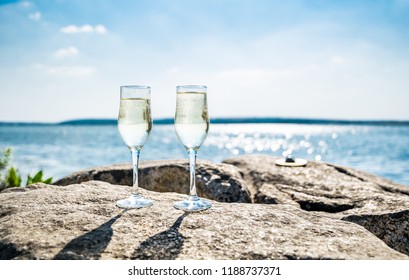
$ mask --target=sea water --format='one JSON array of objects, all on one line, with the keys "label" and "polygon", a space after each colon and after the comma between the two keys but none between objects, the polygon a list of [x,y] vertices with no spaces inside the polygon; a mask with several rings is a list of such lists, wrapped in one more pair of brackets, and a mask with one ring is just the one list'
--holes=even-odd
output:
[{"label": "sea water", "polygon": [[[207,138],[198,154],[198,158],[210,160],[216,163],[230,157],[247,154],[265,154],[280,157],[290,153],[295,157],[327,162],[351,167],[382,176],[399,183],[409,186],[409,126],[355,125],[279,124],[211,124]],[[116,125],[4,125],[0,125],[0,152],[9,147],[13,148],[12,162],[24,177],[42,169],[47,177],[51,176],[57,179],[79,170],[96,166],[130,162],[131,158],[128,149],[121,139]],[[176,159],[187,159],[186,151],[176,136],[173,125],[154,125],[149,140],[141,151],[141,160]]]}]

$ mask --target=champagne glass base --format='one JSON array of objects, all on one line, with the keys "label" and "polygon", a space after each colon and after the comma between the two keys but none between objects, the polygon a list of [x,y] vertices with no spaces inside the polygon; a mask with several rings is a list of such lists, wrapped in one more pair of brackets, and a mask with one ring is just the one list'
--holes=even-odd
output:
[{"label": "champagne glass base", "polygon": [[149,199],[146,199],[139,195],[131,195],[131,196],[125,199],[119,200],[116,202],[116,206],[123,209],[132,209],[143,208],[151,206],[153,203],[153,201]]},{"label": "champagne glass base", "polygon": [[204,200],[199,199],[196,195],[195,197],[190,197],[187,199],[183,201],[177,202],[174,204],[174,208],[185,211],[186,212],[193,212],[202,211],[208,209],[212,207],[211,203]]}]

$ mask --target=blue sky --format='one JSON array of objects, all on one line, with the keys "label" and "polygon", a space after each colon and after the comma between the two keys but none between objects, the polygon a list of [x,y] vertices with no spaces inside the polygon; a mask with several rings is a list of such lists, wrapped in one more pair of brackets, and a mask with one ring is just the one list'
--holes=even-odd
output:
[{"label": "blue sky", "polygon": [[219,1],[104,1],[57,0],[53,1],[0,1],[0,121],[28,121],[53,122],[81,118],[116,118],[119,102],[119,86],[126,84],[150,85],[152,89],[152,110],[154,118],[173,117],[175,107],[175,86],[182,84],[204,84],[208,86],[209,109],[211,117],[251,117],[256,116],[359,119],[388,119],[409,120],[409,0],[367,1],[275,1],[269,0]]}]

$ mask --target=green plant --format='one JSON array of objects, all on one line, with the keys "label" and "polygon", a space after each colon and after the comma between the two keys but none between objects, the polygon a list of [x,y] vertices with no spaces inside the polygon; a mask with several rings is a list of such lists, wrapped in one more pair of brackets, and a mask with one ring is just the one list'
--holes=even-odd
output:
[{"label": "green plant", "polygon": [[21,185],[21,177],[17,170],[13,167],[11,167],[7,173],[6,178],[7,187],[20,187]]},{"label": "green plant", "polygon": [[52,181],[52,177],[46,178],[48,179],[43,179],[43,172],[44,171],[40,170],[32,178],[29,174],[27,178],[27,182],[26,184],[27,186],[32,184],[42,182],[48,184],[50,184]]},{"label": "green plant", "polygon": [[[2,154],[2,156],[0,152],[0,187],[0,191],[6,188],[16,187],[20,187],[22,182],[22,178],[17,169],[13,166],[8,169],[5,173],[4,177],[1,171],[6,170],[10,162],[11,154],[12,151],[11,148],[7,148]],[[27,176],[26,186],[36,183],[42,182],[48,184],[52,183],[52,177],[45,179],[43,177],[43,170],[39,170],[33,177],[30,175]]]}]

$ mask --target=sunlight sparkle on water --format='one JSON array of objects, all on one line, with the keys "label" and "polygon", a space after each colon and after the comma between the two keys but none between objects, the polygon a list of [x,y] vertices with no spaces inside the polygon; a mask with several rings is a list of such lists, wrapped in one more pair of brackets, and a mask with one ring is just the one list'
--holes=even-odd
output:
[{"label": "sunlight sparkle on water", "polygon": [[[335,141],[338,137],[338,133],[343,133],[348,132],[348,128],[344,127],[324,126],[317,125],[311,126],[305,125],[303,126],[291,124],[230,124],[228,125],[218,125],[212,126],[208,137],[205,143],[207,147],[215,146],[221,150],[226,150],[232,155],[259,153],[269,153],[278,156],[284,156],[294,153],[296,154],[313,155],[313,159],[317,159],[321,160],[321,154],[324,155],[328,152],[328,143],[324,140],[319,140],[318,145],[314,145],[310,141],[311,137],[324,136],[331,141]],[[314,156],[314,152],[320,153]]]}]

